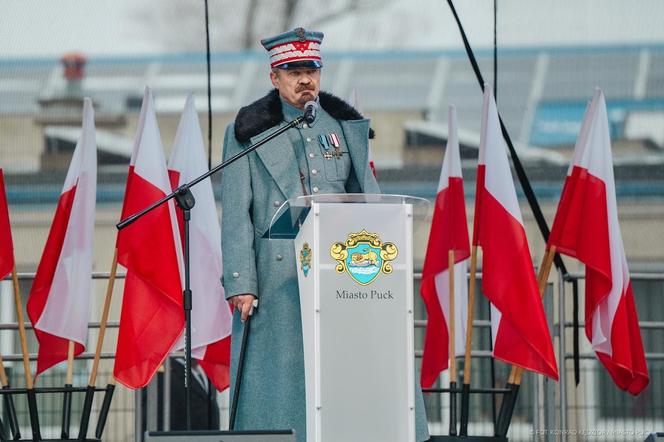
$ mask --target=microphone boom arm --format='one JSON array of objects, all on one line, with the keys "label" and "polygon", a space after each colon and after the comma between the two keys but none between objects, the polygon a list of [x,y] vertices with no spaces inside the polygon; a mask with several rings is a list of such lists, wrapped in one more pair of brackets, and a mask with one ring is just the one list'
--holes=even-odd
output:
[{"label": "microphone boom arm", "polygon": [[285,132],[289,129],[298,125],[305,121],[307,116],[303,115],[296,118],[258,142],[216,166],[212,169],[191,181],[180,186],[174,190],[168,195],[156,201],[152,204],[144,209],[120,221],[116,226],[118,230],[122,230],[157,207],[163,204],[181,194],[187,193],[190,188],[248,154],[264,144]]}]

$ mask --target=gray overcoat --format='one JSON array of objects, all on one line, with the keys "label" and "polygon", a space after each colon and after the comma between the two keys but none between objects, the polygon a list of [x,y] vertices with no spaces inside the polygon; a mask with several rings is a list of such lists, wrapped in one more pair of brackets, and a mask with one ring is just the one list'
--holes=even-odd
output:
[{"label": "gray overcoat", "polygon": [[[222,174],[222,220],[223,282],[227,298],[247,292],[256,295],[260,301],[257,312],[252,315],[235,429],[295,429],[300,442],[305,442],[304,368],[301,325],[295,251],[292,240],[270,240],[263,237],[278,207],[286,200],[303,194],[295,153],[288,136],[284,134],[257,149],[225,169]],[[340,123],[353,166],[346,188],[348,192],[380,193],[379,188],[369,166],[368,151],[369,121],[343,101],[329,94],[320,93],[320,106]],[[267,96],[240,110],[235,121],[226,128],[223,152],[224,160],[240,152],[285,124],[277,92],[273,91]],[[231,377],[231,394],[232,398],[243,328],[236,310],[233,320]],[[421,395],[418,395],[418,440],[426,440],[428,436]]]}]

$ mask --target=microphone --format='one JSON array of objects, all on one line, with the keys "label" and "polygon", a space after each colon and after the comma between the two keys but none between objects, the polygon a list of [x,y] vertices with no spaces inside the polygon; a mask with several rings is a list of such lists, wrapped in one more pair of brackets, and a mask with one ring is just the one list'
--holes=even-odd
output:
[{"label": "microphone", "polygon": [[304,120],[309,124],[313,123],[316,117],[317,107],[318,109],[318,103],[315,101],[307,101],[304,107]]}]

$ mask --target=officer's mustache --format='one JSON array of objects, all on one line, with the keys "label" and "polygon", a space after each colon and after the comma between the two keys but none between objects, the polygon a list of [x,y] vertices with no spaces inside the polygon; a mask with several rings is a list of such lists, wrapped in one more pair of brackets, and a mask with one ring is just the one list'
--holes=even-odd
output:
[{"label": "officer's mustache", "polygon": [[298,93],[304,91],[315,91],[315,89],[313,86],[309,85],[301,85],[296,88],[296,93]]}]

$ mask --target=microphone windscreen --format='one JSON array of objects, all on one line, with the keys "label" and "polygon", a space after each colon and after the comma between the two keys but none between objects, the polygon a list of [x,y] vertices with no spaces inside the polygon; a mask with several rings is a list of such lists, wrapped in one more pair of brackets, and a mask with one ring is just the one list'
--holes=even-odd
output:
[{"label": "microphone windscreen", "polygon": [[318,106],[318,103],[315,101],[307,101],[309,102],[305,103],[304,110],[304,118],[307,123],[312,124],[315,119]]}]

